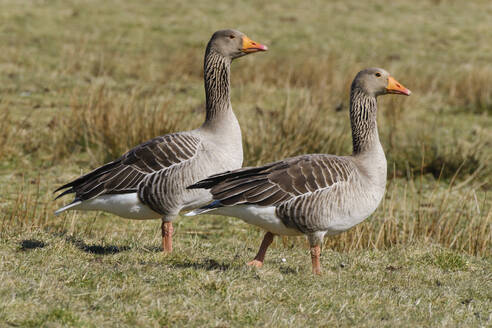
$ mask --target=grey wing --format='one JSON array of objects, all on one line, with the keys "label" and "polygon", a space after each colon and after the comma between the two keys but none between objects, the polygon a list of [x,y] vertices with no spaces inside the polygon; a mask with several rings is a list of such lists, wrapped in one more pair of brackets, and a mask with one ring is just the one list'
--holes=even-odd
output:
[{"label": "grey wing", "polygon": [[75,193],[75,200],[88,200],[104,194],[117,194],[137,192],[141,183],[150,175],[156,172],[167,170],[172,167],[183,164],[191,160],[196,156],[201,144],[201,140],[197,137],[187,133],[176,133],[155,138],[132,149],[116,160],[106,164],[79,178],[58,188],[55,192],[65,189],[57,198],[70,193]]},{"label": "grey wing", "polygon": [[305,179],[299,178],[306,186],[311,183],[312,189],[306,192],[299,194],[276,206],[276,214],[284,223],[287,227],[294,227],[304,233],[308,233],[325,230],[327,229],[332,216],[343,208],[346,201],[346,194],[348,182],[354,174],[357,174],[357,168],[354,162],[345,157],[341,157],[322,155],[306,164],[301,166],[302,175]]},{"label": "grey wing", "polygon": [[317,203],[322,192],[336,184],[347,181],[352,173],[356,170],[354,163],[344,157],[319,154],[294,157],[260,167],[254,168],[245,168],[212,176],[195,184],[189,188],[210,188],[213,198],[218,201],[214,206],[227,206],[252,204],[262,206],[275,206],[277,214],[288,227],[296,228],[303,232],[307,232],[317,230],[315,219],[316,214],[312,210],[317,208]]}]

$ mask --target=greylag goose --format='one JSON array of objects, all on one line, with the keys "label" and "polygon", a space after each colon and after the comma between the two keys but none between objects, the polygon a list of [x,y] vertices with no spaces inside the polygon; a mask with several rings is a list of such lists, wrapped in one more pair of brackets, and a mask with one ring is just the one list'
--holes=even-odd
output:
[{"label": "greylag goose", "polygon": [[169,134],[155,138],[133,148],[119,158],[96,169],[58,188],[55,192],[67,189],[55,198],[75,192],[75,198],[71,203],[57,210],[55,215],[67,210],[98,210],[112,213],[122,217],[133,219],[162,219],[162,246],[164,252],[172,252],[173,221],[181,210],[189,210],[212,201],[210,193],[205,190],[187,190],[186,186],[213,174],[242,167],[243,156],[241,130],[230,103],[230,67],[232,60],[248,54],[267,50],[266,46],[255,42],[237,30],[221,30],[214,33],[207,45],[204,60],[204,79],[206,95],[206,121],[198,128],[194,130]]},{"label": "greylag goose", "polygon": [[307,235],[310,246],[313,274],[321,274],[320,261],[321,245],[325,234],[334,235],[347,230],[361,222],[374,212],[384,195],[387,175],[387,165],[385,155],[379,140],[376,118],[378,96],[390,93],[409,95],[411,92],[400,84],[383,69],[369,68],[358,73],[351,86],[350,111],[353,145],[353,154],[349,156],[340,156],[324,154],[312,154],[293,157],[258,167],[244,168],[215,175],[191,185],[189,189],[203,188],[211,190],[214,201],[185,215],[195,215],[208,212],[223,215],[237,217],[249,223],[267,230],[256,257],[247,264],[258,267],[262,266],[267,249],[273,240],[274,235]]}]

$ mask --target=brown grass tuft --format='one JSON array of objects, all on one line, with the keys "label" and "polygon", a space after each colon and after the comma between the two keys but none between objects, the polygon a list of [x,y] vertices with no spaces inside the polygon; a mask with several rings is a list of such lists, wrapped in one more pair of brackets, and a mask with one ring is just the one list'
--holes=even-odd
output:
[{"label": "brown grass tuft", "polygon": [[95,165],[115,159],[134,146],[157,136],[176,131],[187,123],[188,117],[193,122],[190,113],[185,113],[172,109],[173,101],[166,99],[160,99],[153,103],[145,99],[146,90],[135,88],[131,89],[128,95],[123,96],[108,89],[105,84],[93,86],[85,92],[76,92],[72,97],[71,106],[68,114],[60,118],[56,124],[56,131],[53,135],[54,139],[54,159],[60,159],[69,155],[75,150],[89,152]]}]

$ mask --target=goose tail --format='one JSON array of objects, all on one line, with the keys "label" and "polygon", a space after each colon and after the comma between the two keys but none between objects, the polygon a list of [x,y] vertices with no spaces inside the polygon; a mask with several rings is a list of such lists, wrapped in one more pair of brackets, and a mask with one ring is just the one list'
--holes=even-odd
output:
[{"label": "goose tail", "polygon": [[217,200],[209,204],[184,214],[186,216],[194,216],[206,213],[214,210],[222,206],[219,200]]},{"label": "goose tail", "polygon": [[67,210],[68,210],[81,204],[83,202],[79,200],[74,200],[73,202],[67,205],[62,207],[55,211],[55,216],[56,216]]}]

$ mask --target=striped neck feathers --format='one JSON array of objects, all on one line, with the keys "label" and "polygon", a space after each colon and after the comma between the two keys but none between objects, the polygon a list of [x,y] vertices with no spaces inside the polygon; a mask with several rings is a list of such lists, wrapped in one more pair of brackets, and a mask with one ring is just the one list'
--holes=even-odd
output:
[{"label": "striped neck feathers", "polygon": [[204,68],[204,77],[206,97],[206,123],[218,120],[219,119],[227,114],[231,107],[230,100],[230,71],[231,59],[227,58],[208,47],[205,55]]},{"label": "striped neck feathers", "polygon": [[379,139],[376,119],[377,117],[377,101],[375,96],[367,94],[364,90],[358,87],[352,87],[350,102],[350,113],[353,147],[353,153],[354,155],[369,151],[374,147],[379,145]]}]

